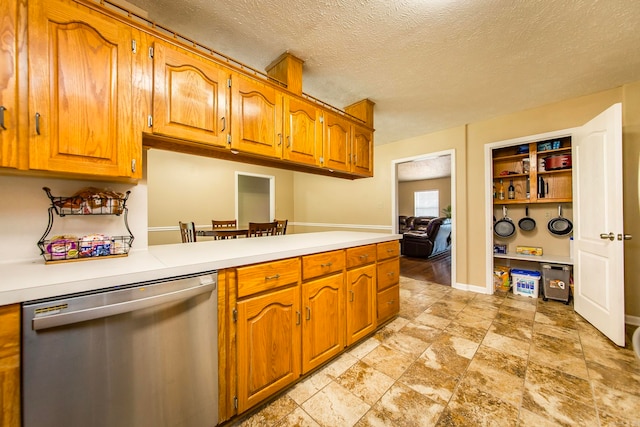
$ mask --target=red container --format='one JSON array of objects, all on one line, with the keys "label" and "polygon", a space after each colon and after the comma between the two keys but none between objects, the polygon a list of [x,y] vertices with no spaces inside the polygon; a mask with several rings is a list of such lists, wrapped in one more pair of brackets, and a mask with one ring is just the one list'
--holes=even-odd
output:
[{"label": "red container", "polygon": [[544,166],[546,171],[554,170],[572,168],[572,158],[571,154],[558,154],[544,158]]}]

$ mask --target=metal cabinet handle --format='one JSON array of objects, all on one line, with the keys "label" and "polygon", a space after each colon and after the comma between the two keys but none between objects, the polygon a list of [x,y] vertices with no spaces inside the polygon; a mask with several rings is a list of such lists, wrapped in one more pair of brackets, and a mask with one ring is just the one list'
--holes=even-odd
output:
[{"label": "metal cabinet handle", "polygon": [[350,302],[353,302],[355,298],[355,294],[353,290],[348,291],[350,292],[351,297]]},{"label": "metal cabinet handle", "polygon": [[390,277],[393,277],[395,274],[395,272],[391,271],[393,272],[389,272],[386,274]]},{"label": "metal cabinet handle", "polygon": [[391,300],[387,302],[388,305],[392,305],[395,304],[395,300]]},{"label": "metal cabinet handle", "polygon": [[41,117],[40,113],[36,113],[35,116],[35,126],[36,134],[39,135],[40,135],[40,117]]},{"label": "metal cabinet handle", "polygon": [[265,276],[265,281],[277,279],[281,278],[280,277],[280,275],[278,274],[276,274],[272,276]]},{"label": "metal cabinet handle", "polygon": [[290,147],[291,145],[291,136],[289,136],[291,135],[287,136],[287,147]]},{"label": "metal cabinet handle", "polygon": [[306,306],[307,314],[306,319],[308,322],[311,318],[311,311],[310,307]]},{"label": "metal cabinet handle", "polygon": [[319,266],[323,267],[328,267],[332,266],[332,262],[327,262],[329,263],[324,263]]},{"label": "metal cabinet handle", "polygon": [[613,241],[615,239],[615,235],[611,232],[607,234],[603,233],[600,234],[600,238],[603,239],[610,239],[608,240]]},{"label": "metal cabinet handle", "polygon": [[6,107],[2,106],[0,106],[0,128],[3,128],[1,129],[6,130],[5,124],[4,113],[7,110]]},{"label": "metal cabinet handle", "polygon": [[369,255],[368,254],[364,254],[359,256],[361,260],[362,259],[367,259]]},{"label": "metal cabinet handle", "polygon": [[296,325],[300,325],[301,323],[301,313],[300,311],[296,311],[297,320],[296,321]]},{"label": "metal cabinet handle", "polygon": [[221,119],[222,121],[222,128],[220,132],[224,132],[226,128],[226,117],[223,116]]},{"label": "metal cabinet handle", "polygon": [[278,136],[279,140],[278,145],[282,145],[283,137],[282,133],[279,133]]}]

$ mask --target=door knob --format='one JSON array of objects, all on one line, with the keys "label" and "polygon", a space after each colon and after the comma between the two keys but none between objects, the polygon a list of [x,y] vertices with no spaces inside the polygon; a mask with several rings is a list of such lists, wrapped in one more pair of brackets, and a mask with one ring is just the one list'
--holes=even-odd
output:
[{"label": "door knob", "polygon": [[610,239],[608,240],[613,241],[615,239],[615,235],[611,232],[609,234],[601,233],[600,236],[601,239]]},{"label": "door knob", "polygon": [[617,237],[618,240],[630,240],[632,239],[632,235],[628,234],[618,234]]}]

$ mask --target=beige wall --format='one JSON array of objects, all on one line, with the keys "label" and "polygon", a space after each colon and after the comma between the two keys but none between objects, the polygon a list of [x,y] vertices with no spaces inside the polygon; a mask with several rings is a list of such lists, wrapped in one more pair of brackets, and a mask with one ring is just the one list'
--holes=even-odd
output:
[{"label": "beige wall", "polygon": [[398,215],[413,216],[415,211],[415,200],[414,193],[419,191],[438,190],[439,194],[439,203],[440,211],[438,216],[444,216],[442,210],[451,204],[451,177],[444,178],[402,182],[398,183]]},{"label": "beige wall", "polygon": [[[275,177],[275,218],[292,220],[294,203],[293,190],[293,173],[285,170],[251,165],[159,150],[148,150],[147,155],[147,166],[149,245],[172,243],[180,243],[180,236],[177,230],[178,221],[193,221],[198,225],[210,227],[212,219],[235,219],[235,202],[236,172],[241,172]],[[293,227],[287,227],[287,233],[293,232]],[[175,228],[175,230],[162,231],[163,228]]]}]

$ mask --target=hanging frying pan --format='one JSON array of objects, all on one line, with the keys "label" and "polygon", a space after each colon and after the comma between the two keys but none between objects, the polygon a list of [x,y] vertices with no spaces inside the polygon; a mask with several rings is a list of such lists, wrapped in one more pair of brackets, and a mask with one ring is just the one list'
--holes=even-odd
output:
[{"label": "hanging frying pan", "polygon": [[562,217],[562,209],[560,204],[558,207],[558,217],[551,219],[548,223],[548,229],[552,234],[557,235],[563,236],[572,232],[573,226],[572,222],[566,218]]},{"label": "hanging frying pan", "polygon": [[506,206],[503,206],[503,218],[494,223],[494,231],[497,236],[505,238],[511,236],[516,232],[516,228],[514,224],[511,219],[507,217],[507,213]]},{"label": "hanging frying pan", "polygon": [[535,229],[536,225],[536,223],[534,219],[530,217],[529,216],[528,206],[526,206],[525,211],[525,217],[521,218],[518,223],[519,228],[524,231],[531,231]]}]

